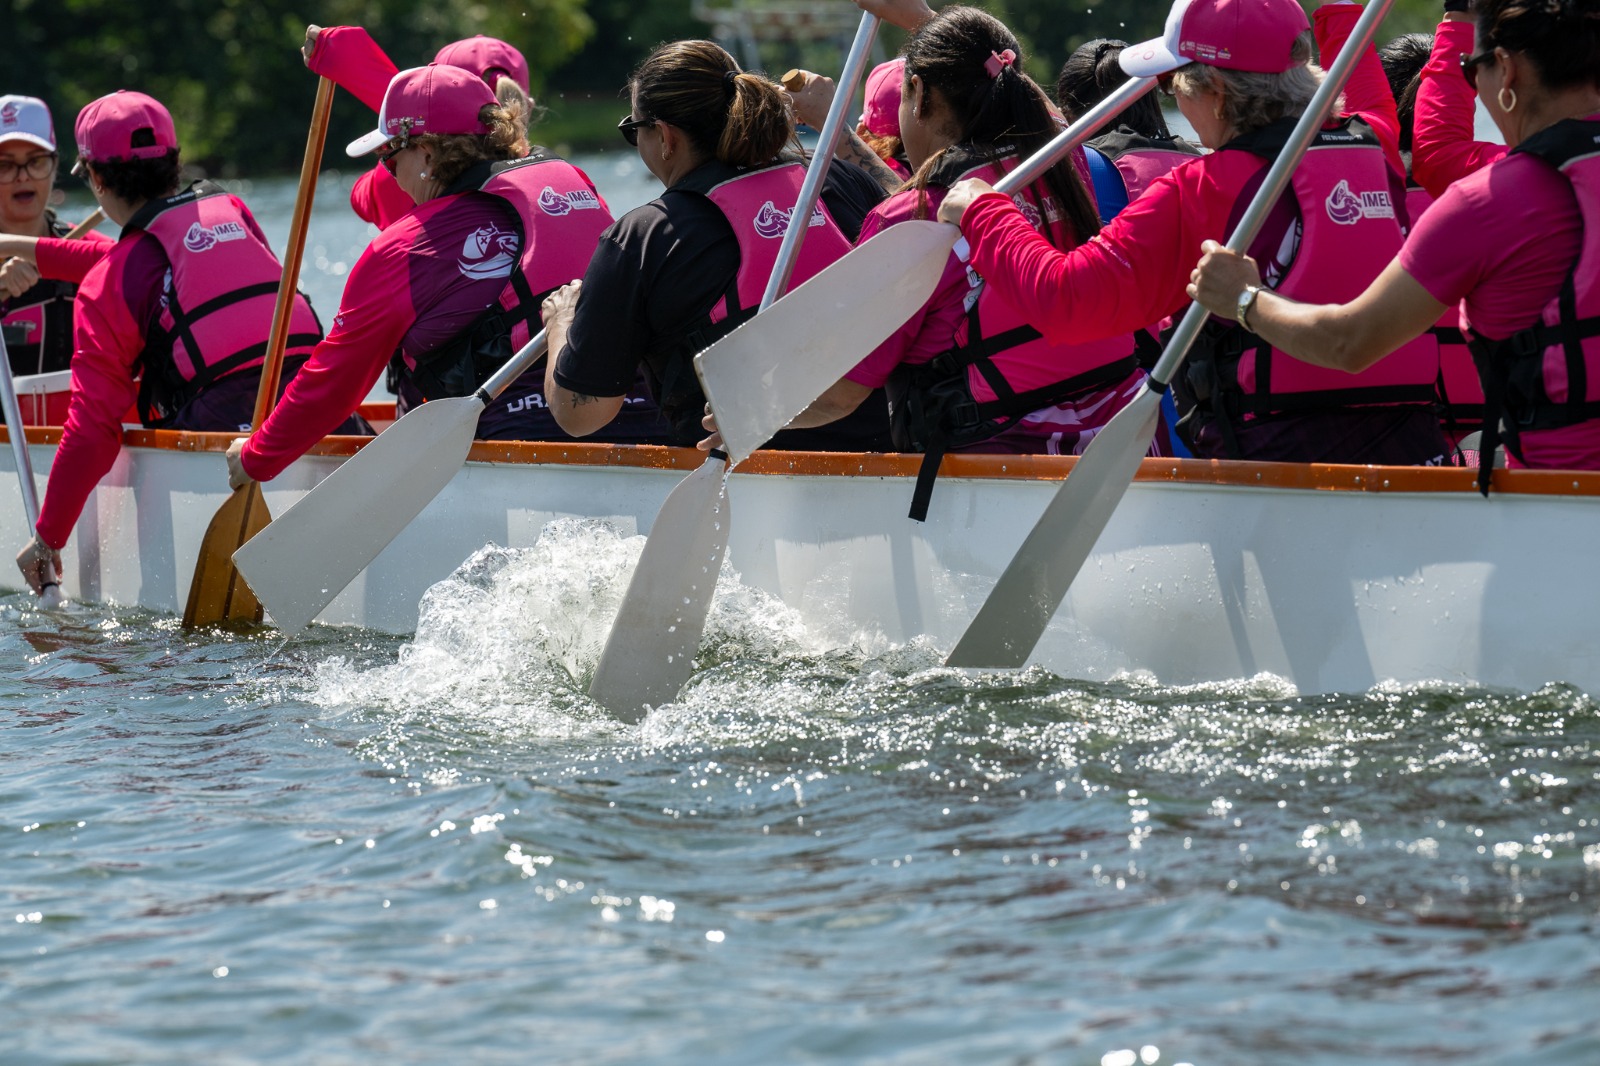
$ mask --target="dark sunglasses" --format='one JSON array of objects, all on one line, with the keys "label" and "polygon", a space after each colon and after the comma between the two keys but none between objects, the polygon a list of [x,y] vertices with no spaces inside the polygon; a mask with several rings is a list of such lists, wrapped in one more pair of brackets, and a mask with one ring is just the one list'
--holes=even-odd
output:
[{"label": "dark sunglasses", "polygon": [[1464,77],[1471,89],[1476,93],[1479,68],[1482,64],[1495,60],[1494,49],[1490,49],[1476,55],[1461,54],[1459,60],[1460,67]]},{"label": "dark sunglasses", "polygon": [[635,119],[630,116],[625,117],[616,125],[623,138],[630,146],[637,147],[638,143],[638,129],[646,127],[654,126],[658,120],[651,118],[645,118]]},{"label": "dark sunglasses", "polygon": [[378,162],[393,175],[396,171],[398,154],[409,146],[409,139],[404,137],[392,138],[377,150]]}]

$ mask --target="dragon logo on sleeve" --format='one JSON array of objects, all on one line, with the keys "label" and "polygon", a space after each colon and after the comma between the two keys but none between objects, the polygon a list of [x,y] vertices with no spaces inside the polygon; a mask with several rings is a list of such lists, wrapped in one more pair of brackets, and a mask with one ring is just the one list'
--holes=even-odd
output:
[{"label": "dragon logo on sleeve", "polygon": [[468,235],[464,242],[458,268],[464,277],[475,280],[509,277],[517,263],[520,249],[520,238],[514,231],[501,229],[491,223],[481,226]]}]

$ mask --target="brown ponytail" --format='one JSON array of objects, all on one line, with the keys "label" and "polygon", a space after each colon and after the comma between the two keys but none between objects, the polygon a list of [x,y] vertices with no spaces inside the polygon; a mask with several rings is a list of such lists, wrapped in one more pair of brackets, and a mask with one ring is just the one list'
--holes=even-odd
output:
[{"label": "brown ponytail", "polygon": [[633,74],[630,84],[640,116],[662,120],[683,131],[697,151],[732,166],[747,167],[773,162],[794,139],[794,123],[779,87],[758,74],[742,72],[733,57],[712,41],[697,40],[668,43],[657,48]]}]

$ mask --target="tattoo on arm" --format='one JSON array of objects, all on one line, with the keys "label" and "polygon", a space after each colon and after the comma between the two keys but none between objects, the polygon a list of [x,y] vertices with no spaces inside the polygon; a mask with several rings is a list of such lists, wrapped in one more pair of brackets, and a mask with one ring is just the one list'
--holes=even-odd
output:
[{"label": "tattoo on arm", "polygon": [[893,192],[901,186],[902,180],[854,131],[846,130],[837,150],[837,158],[860,165],[886,192]]},{"label": "tattoo on arm", "polygon": [[600,402],[601,397],[578,393],[571,393],[570,397],[569,405],[574,408]]}]

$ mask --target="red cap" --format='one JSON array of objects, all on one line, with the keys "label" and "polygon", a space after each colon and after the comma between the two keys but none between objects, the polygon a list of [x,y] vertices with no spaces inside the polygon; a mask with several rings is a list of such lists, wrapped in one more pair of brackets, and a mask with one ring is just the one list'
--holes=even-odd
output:
[{"label": "red cap", "polygon": [[1192,61],[1224,69],[1278,74],[1295,66],[1291,50],[1296,39],[1311,27],[1298,0],[1176,0],[1170,11],[1163,37],[1124,48],[1120,58],[1122,69],[1133,77],[1151,77],[1171,71]]},{"label": "red cap", "polygon": [[858,123],[868,132],[879,137],[900,137],[899,111],[905,64],[903,57],[879,65],[870,72],[865,81],[865,107]]},{"label": "red cap", "polygon": [[529,66],[521,52],[506,42],[495,38],[480,35],[446,45],[435,57],[434,62],[464,69],[481,78],[493,89],[501,76],[509,76],[526,93],[530,92]]},{"label": "red cap", "polygon": [[428,134],[445,135],[489,133],[491,128],[478,119],[483,106],[498,104],[498,100],[484,81],[462,68],[439,63],[398,72],[387,87],[380,110],[377,129],[350,143],[346,150],[349,156],[356,157],[376,150],[393,137]]},{"label": "red cap", "polygon": [[[141,158],[159,158],[178,147],[173,120],[167,109],[152,97],[136,91],[120,90],[95,100],[83,108],[76,120],[74,134],[80,160],[99,163]],[[147,135],[136,137],[141,143],[135,147],[136,134],[147,131]]]}]

